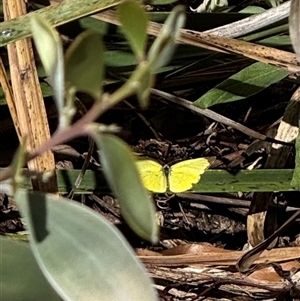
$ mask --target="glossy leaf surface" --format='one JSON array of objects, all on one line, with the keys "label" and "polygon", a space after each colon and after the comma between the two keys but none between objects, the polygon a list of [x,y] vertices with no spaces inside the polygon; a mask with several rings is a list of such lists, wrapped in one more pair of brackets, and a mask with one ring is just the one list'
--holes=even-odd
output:
[{"label": "glossy leaf surface", "polygon": [[214,105],[226,103],[235,101],[246,98],[259,92],[266,88],[272,84],[277,82],[286,77],[289,73],[289,72],[277,67],[262,63],[258,62],[253,64],[230,77],[206,93],[193,103],[202,108],[207,108]]}]

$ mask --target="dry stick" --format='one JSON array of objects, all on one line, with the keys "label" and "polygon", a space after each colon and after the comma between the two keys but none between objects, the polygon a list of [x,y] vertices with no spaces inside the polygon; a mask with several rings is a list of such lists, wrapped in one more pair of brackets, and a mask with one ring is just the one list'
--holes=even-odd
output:
[{"label": "dry stick", "polygon": [[[203,266],[189,267],[180,267],[174,268],[151,266],[153,265],[147,265],[146,267],[149,274],[154,279],[156,283],[161,285],[158,289],[161,291],[168,288],[168,283],[179,283],[180,287],[176,289],[187,291],[188,287],[194,290],[195,287],[200,288],[198,295],[196,299],[187,298],[190,300],[197,301],[206,299],[202,298],[197,298],[200,296],[205,296],[210,289],[214,289],[218,286],[222,285],[222,292],[226,291],[227,292],[237,296],[238,293],[244,295],[249,293],[250,298],[240,299],[243,300],[254,300],[255,293],[257,293],[261,300],[263,295],[262,290],[267,292],[276,293],[276,297],[282,291],[286,285],[281,279],[276,281],[262,284],[259,281],[245,278],[241,278],[239,274],[225,270],[221,268],[209,269]],[[180,300],[184,300],[181,294]],[[264,299],[270,299],[272,297]],[[184,287],[181,285],[185,284]]]},{"label": "dry stick", "polygon": [[[214,196],[201,194],[189,193],[180,193],[175,196],[180,197],[180,199],[186,200],[190,202],[191,203],[197,204],[201,203],[218,204],[224,205],[232,208],[237,207],[240,209],[243,208],[249,208],[250,206],[251,201],[247,199],[233,198],[218,196]],[[287,206],[286,211],[289,212],[294,211],[292,212],[299,210],[299,206],[297,207]]]},{"label": "dry stick", "polygon": [[[14,96],[14,103],[9,103],[9,108],[17,108],[16,129],[20,128],[20,135],[27,138],[27,146],[29,150],[35,149],[41,145],[50,138],[50,132],[48,124],[46,112],[34,60],[31,41],[27,38],[16,42],[7,46],[10,67],[12,88]],[[28,162],[28,167],[30,171],[42,172],[46,170],[54,170],[55,166],[54,155],[49,151],[40,157]],[[3,0],[5,20],[12,19],[20,16],[26,14],[26,3],[22,0]],[[32,181],[34,189],[47,192],[58,192],[55,174],[45,183],[40,179],[36,179]],[[9,102],[13,100],[8,97],[7,100]],[[14,116],[14,109],[11,116]]]},{"label": "dry stick", "polygon": [[[155,256],[139,256],[140,259],[146,264],[156,265],[161,266],[175,266],[195,264],[200,264],[209,266],[226,265],[235,265],[241,256],[247,252],[243,251],[233,251],[217,252],[204,252],[198,253],[194,255],[190,254],[181,255]],[[263,252],[260,258],[256,258],[255,261],[257,263],[264,263],[269,260],[275,262],[280,262],[292,260],[299,258],[300,251],[300,247],[288,247],[286,248],[281,248],[275,249],[268,251]]]},{"label": "dry stick", "polygon": [[186,108],[192,111],[207,117],[221,123],[229,126],[253,138],[270,142],[276,142],[280,144],[282,143],[291,146],[291,144],[286,142],[270,138],[243,125],[208,109],[202,109],[193,105],[194,104],[187,100],[156,89],[151,89],[151,93],[158,96],[162,97],[168,101]]}]

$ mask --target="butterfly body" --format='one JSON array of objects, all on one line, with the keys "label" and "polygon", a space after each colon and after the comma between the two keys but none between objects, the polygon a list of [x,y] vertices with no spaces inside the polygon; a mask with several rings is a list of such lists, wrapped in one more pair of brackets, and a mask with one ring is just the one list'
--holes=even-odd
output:
[{"label": "butterfly body", "polygon": [[161,164],[156,161],[149,159],[143,159],[136,162],[138,170],[140,174],[143,183],[146,188],[150,191],[158,193],[164,193],[169,191],[173,193],[178,193],[186,191],[192,188],[193,184],[199,183],[201,176],[210,165],[210,161],[206,158],[198,158],[196,159],[192,159],[179,162],[170,166],[166,165],[162,166]]}]

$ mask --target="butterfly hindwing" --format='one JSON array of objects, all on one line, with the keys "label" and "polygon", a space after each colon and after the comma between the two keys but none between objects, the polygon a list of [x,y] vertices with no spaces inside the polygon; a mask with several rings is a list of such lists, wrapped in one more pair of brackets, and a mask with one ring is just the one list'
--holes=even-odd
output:
[{"label": "butterfly hindwing", "polygon": [[137,160],[136,164],[140,175],[144,186],[150,191],[158,193],[162,193],[166,192],[167,188],[167,181],[165,173],[164,173],[162,165],[157,162],[153,160],[147,159]]},{"label": "butterfly hindwing", "polygon": [[192,159],[180,162],[175,164],[170,167],[169,175],[168,176],[169,190],[174,193],[178,193],[186,191],[192,188],[193,184],[199,183],[201,176],[210,165],[209,159],[203,158],[198,158],[196,159]]}]

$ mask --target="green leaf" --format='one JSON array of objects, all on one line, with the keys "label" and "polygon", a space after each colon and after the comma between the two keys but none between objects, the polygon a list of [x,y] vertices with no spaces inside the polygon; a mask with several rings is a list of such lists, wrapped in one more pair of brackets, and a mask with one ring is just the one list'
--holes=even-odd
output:
[{"label": "green leaf", "polygon": [[28,153],[26,150],[25,146],[26,144],[27,138],[26,136],[22,138],[20,142],[21,142],[15,154],[14,155],[11,165],[10,165],[12,169],[13,173],[12,182],[13,192],[15,192],[17,188],[21,187],[26,181],[26,177],[23,174],[23,168],[25,164]]},{"label": "green leaf", "polygon": [[167,5],[172,4],[176,2],[178,2],[178,0],[151,0],[151,5],[155,6],[158,5]]},{"label": "green leaf", "polygon": [[16,201],[29,231],[30,243],[35,257],[44,274],[53,287],[64,300],[80,301],[87,300],[129,300],[146,300],[153,301],[157,300],[152,283],[146,274],[145,270],[129,245],[117,229],[108,222],[103,216],[84,206],[64,198],[58,198],[54,195],[18,190],[15,196]]},{"label": "green leaf", "polygon": [[1,236],[0,237],[0,247],[1,251],[0,256],[0,279],[1,293],[0,291],[1,300],[12,301],[24,300],[37,301],[45,300],[50,301],[62,301],[62,300],[47,281],[39,268],[28,243],[18,241]]},{"label": "green leaf", "polygon": [[180,29],[184,26],[185,20],[185,10],[183,6],[176,6],[171,12],[158,36],[154,42],[149,50],[148,55],[148,61],[150,62],[152,71],[155,72],[159,68],[167,64],[170,60],[174,52],[175,48],[175,43],[178,38],[180,34]]},{"label": "green leaf", "polygon": [[62,114],[63,109],[64,105],[64,66],[62,45],[59,37],[57,32],[50,23],[38,15],[34,15],[31,19],[31,27],[34,41],[38,52],[44,67],[46,73],[50,78],[53,88],[54,92],[54,96],[56,104],[59,114]]},{"label": "green leaf", "polygon": [[118,17],[121,23],[123,31],[133,50],[136,56],[139,61],[144,60],[145,54],[145,50],[147,39],[147,28],[148,20],[147,16],[145,12],[138,3],[139,2],[129,0],[124,2],[118,6],[117,13],[118,11]]},{"label": "green leaf", "polygon": [[263,63],[257,62],[235,74],[212,89],[206,93],[204,95],[194,102],[194,105],[203,108],[207,108],[213,105],[226,103],[235,101],[246,98],[259,92],[266,88],[272,84],[277,82],[281,80],[287,76],[289,72],[277,67]]},{"label": "green leaf", "polygon": [[250,6],[252,5],[248,6],[241,10],[239,13],[248,14],[257,14],[262,13],[266,11],[263,7],[257,6]]},{"label": "green leaf", "polygon": [[105,65],[108,67],[119,67],[123,69],[122,67],[129,67],[125,70],[126,72],[128,68],[131,71],[135,69],[137,62],[136,58],[135,57],[132,53],[133,52],[127,52],[130,50],[126,49],[122,49],[118,50],[111,50],[106,52],[105,55]]},{"label": "green leaf", "polygon": [[300,136],[299,134],[296,140],[296,144],[295,146],[296,150],[295,167],[292,180],[291,183],[291,185],[294,189],[299,190],[300,190]]},{"label": "green leaf", "polygon": [[120,139],[112,135],[106,134],[96,135],[95,133],[94,138],[100,150],[100,158],[104,174],[120,205],[123,216],[131,228],[139,235],[143,238],[148,240],[154,243],[158,241],[158,226],[155,217],[155,210],[153,201],[146,190],[143,186],[135,164],[135,160],[128,145],[126,144]]},{"label": "green leaf", "polygon": [[66,55],[66,82],[69,83],[79,91],[86,92],[97,98],[102,94],[102,83],[104,71],[104,47],[100,35],[90,31],[86,31],[79,35],[67,50]]}]

